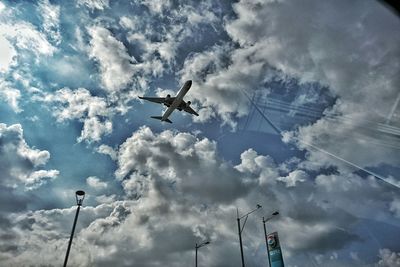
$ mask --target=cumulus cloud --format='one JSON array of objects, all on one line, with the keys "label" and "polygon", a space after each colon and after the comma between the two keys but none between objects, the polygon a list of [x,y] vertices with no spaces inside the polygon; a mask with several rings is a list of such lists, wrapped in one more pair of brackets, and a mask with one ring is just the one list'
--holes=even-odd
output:
[{"label": "cumulus cloud", "polygon": [[81,132],[81,136],[77,139],[79,143],[80,142],[84,140],[95,141],[99,141],[103,135],[110,134],[112,131],[112,122],[107,120],[106,121],[102,121],[97,117],[91,117],[89,118],[84,120],[84,123],[83,128]]},{"label": "cumulus cloud", "polygon": [[60,6],[54,5],[53,5],[48,1],[50,0],[44,0],[39,3],[38,9],[43,19],[43,26],[44,30],[47,35],[49,40],[51,40],[57,45],[59,45],[61,41],[61,35],[59,27],[60,13]]},{"label": "cumulus cloud", "polygon": [[[256,203],[266,205],[263,212],[249,217],[245,231],[245,254],[250,255],[264,244],[260,216],[279,208],[281,215],[268,223],[269,231],[277,229],[280,234],[287,264],[293,264],[294,255],[308,253],[314,255],[335,255],[333,259],[318,259],[322,262],[342,262],[338,251],[346,246],[363,240],[350,229],[359,222],[359,217],[372,218],[388,215],[383,207],[393,200],[393,194],[386,191],[372,179],[366,180],[356,175],[345,177],[338,175],[321,175],[311,180],[306,171],[296,169],[301,162],[290,159],[278,166],[270,156],[258,154],[254,149],[248,149],[241,154],[239,163],[235,165],[219,157],[217,145],[214,141],[188,133],[181,133],[167,130],[157,133],[146,127],[141,127],[123,142],[116,151],[117,169],[114,174],[124,190],[121,201],[114,201],[116,196],[97,196],[96,201],[101,204],[96,207],[83,208],[76,236],[77,248],[84,248],[71,255],[71,262],[99,266],[119,265],[162,266],[167,262],[174,266],[185,266],[193,257],[193,244],[211,239],[212,250],[205,246],[201,260],[207,266],[232,266],[240,262],[235,218],[237,206],[241,214],[254,208]],[[10,220],[15,224],[15,228],[29,238],[17,238],[10,243],[20,250],[11,249],[13,258],[7,254],[7,262],[31,262],[29,257],[39,249],[32,244],[41,242],[45,238],[50,239],[41,249],[49,252],[41,258],[41,264],[49,264],[55,252],[66,244],[70,222],[64,218],[72,218],[74,208],[61,210],[38,211],[11,216]],[[267,255],[261,252],[253,257],[246,257],[246,263],[259,267]],[[102,183],[97,177],[88,177],[87,183],[95,187]],[[361,208],[358,203],[369,203]],[[283,177],[287,178],[284,183],[279,180]],[[371,214],[371,209],[378,211]]]},{"label": "cumulus cloud", "polygon": [[379,261],[377,266],[388,267],[393,267],[400,266],[400,254],[398,251],[397,253],[392,251],[388,249],[380,249],[379,252],[379,256],[381,259]]},{"label": "cumulus cloud", "polygon": [[0,97],[5,100],[12,109],[14,112],[18,113],[22,111],[22,110],[19,106],[19,100],[21,96],[21,94],[19,90],[14,88],[9,83],[0,80]]},{"label": "cumulus cloud", "polygon": [[103,144],[99,146],[96,151],[99,153],[104,154],[110,156],[111,159],[116,160],[117,158],[117,152],[111,147]]},{"label": "cumulus cloud", "polygon": [[16,51],[15,50],[6,38],[2,35],[0,35],[0,72],[4,72],[7,71],[12,62],[15,55],[16,55]]},{"label": "cumulus cloud", "polygon": [[[377,225],[382,220],[392,220],[399,210],[395,192],[388,189],[371,177],[362,177],[345,168],[329,168],[320,173],[321,166],[330,167],[329,160],[314,152],[307,153],[307,161],[292,158],[278,165],[272,156],[260,154],[252,147],[242,152],[237,164],[227,161],[219,154],[217,142],[194,134],[171,131],[158,132],[143,126],[120,144],[99,145],[95,151],[109,156],[116,164],[115,176],[123,193],[116,195],[107,195],[102,191],[108,184],[95,176],[83,180],[100,195],[89,196],[100,205],[82,208],[70,261],[73,266],[166,266],[185,266],[193,260],[193,247],[196,242],[211,240],[199,256],[205,266],[234,266],[240,263],[236,219],[236,206],[242,215],[258,203],[264,206],[264,211],[252,214],[247,222],[244,237],[246,261],[250,266],[262,266],[266,258],[260,217],[278,208],[281,215],[268,223],[268,230],[279,230],[287,266],[298,264],[296,257],[307,255],[323,266],[356,266],[342,262],[343,251],[352,246],[366,248],[371,241],[360,234],[360,221],[373,219]],[[235,128],[237,118],[247,114],[249,105],[242,91],[250,93],[275,79],[296,78],[300,83],[316,82],[327,87],[338,100],[329,112],[353,116],[353,122],[363,121],[367,117],[376,119],[386,112],[384,106],[369,112],[373,98],[379,104],[394,97],[396,40],[390,16],[370,3],[354,2],[354,9],[337,8],[345,2],[325,3],[306,0],[299,4],[285,1],[240,1],[234,4],[235,16],[226,16],[221,24],[235,44],[205,45],[207,51],[190,53],[178,75],[182,81],[193,78],[195,87],[188,94],[201,107],[199,121],[203,122],[218,117]],[[157,3],[146,1],[139,5],[148,7],[139,20],[132,16],[114,20],[116,26],[126,31],[126,36],[108,25],[108,17],[103,17],[110,5],[109,1],[79,0],[77,5],[90,14],[103,14],[77,34],[83,48],[86,36],[90,41],[88,49],[91,59],[97,63],[105,96],[99,96],[84,88],[60,90],[35,96],[49,105],[58,123],[76,119],[84,125],[78,141],[99,141],[112,131],[112,119],[118,108],[112,108],[122,97],[125,105],[131,97],[147,90],[149,77],[175,73],[182,46],[196,41],[192,36],[201,24],[222,22],[222,17],[209,0],[196,6],[164,1]],[[0,258],[4,265],[50,265],[59,260],[57,255],[64,255],[75,208],[31,211],[25,211],[29,196],[15,198],[14,185],[30,190],[57,176],[58,171],[41,169],[49,161],[50,153],[26,145],[19,126],[1,126],[2,165],[5,174],[0,184]],[[371,126],[364,123],[341,127],[325,118],[292,134],[333,150],[340,146],[342,155],[351,159],[355,150],[352,142],[335,138]],[[52,31],[57,31],[57,11],[45,19],[47,30],[30,39],[33,43],[51,44],[56,41],[47,36]],[[363,153],[361,161],[377,164],[388,155],[392,164],[398,161],[396,153]],[[396,264],[397,252],[382,250],[380,254],[382,265]],[[28,49],[16,34],[7,39],[15,51]],[[317,100],[313,94],[295,96],[296,103],[304,104]],[[31,49],[38,55],[51,55],[55,52],[39,44]],[[17,111],[19,97],[15,92],[5,99]],[[9,198],[14,198],[13,214],[4,215]],[[382,84],[382,92],[368,92]],[[135,85],[131,93],[126,92],[131,85]],[[359,257],[353,255],[354,262],[359,263]],[[376,36],[378,29],[386,29]]]},{"label": "cumulus cloud", "polygon": [[157,1],[157,2],[145,0],[145,1],[141,2],[145,5],[153,12],[156,13],[162,13],[163,10],[167,8],[171,8],[172,4],[171,1],[167,0]]},{"label": "cumulus cloud", "polygon": [[308,177],[307,173],[302,170],[296,170],[292,172],[287,176],[283,177],[279,177],[277,180],[281,181],[285,183],[287,187],[291,187],[296,186],[296,183],[307,181]]},{"label": "cumulus cloud", "polygon": [[37,96],[36,98],[41,101],[54,104],[52,107],[54,113],[53,114],[59,122],[64,122],[62,121],[77,119],[83,122],[83,128],[81,132],[81,135],[78,139],[79,142],[84,141],[99,141],[103,135],[110,134],[112,131],[112,123],[110,119],[113,113],[113,109],[108,104],[104,98],[93,96],[91,94],[87,89],[81,88],[74,90],[67,88],[63,88],[52,94],[45,94],[42,96]]},{"label": "cumulus cloud", "polygon": [[[118,154],[118,168],[116,172],[117,179],[123,179],[130,176],[133,181],[130,183],[124,181],[125,188],[130,189],[137,189],[136,194],[142,195],[142,191],[149,179],[154,179],[159,183],[173,183],[178,191],[184,191],[191,194],[195,198],[202,199],[207,202],[220,201],[231,201],[237,197],[246,193],[247,189],[254,181],[246,181],[241,179],[240,174],[227,163],[219,160],[216,151],[216,143],[206,139],[199,140],[193,135],[186,133],[175,133],[171,131],[164,131],[160,135],[154,134],[148,127],[144,127],[136,132],[121,145]],[[131,183],[140,184],[140,186],[135,186]]]},{"label": "cumulus cloud", "polygon": [[[74,215],[77,207],[72,207],[67,209],[40,210],[10,215],[10,219],[14,222],[15,231],[6,242],[12,244],[8,250],[1,250],[0,253],[2,260],[2,264],[33,265],[54,265],[55,262],[60,262],[60,255],[65,255],[66,246],[67,246]],[[120,203],[116,202],[111,204],[102,204],[96,207],[82,207],[76,229],[76,234],[73,245],[73,249],[80,253],[80,257],[75,257],[72,252],[68,262],[74,266],[89,266],[93,260],[87,240],[81,238],[79,233],[83,228],[87,228],[95,219],[107,218]],[[30,232],[29,237],[25,238],[20,234],[24,232]],[[45,243],[43,237],[47,240]],[[18,250],[14,249],[18,246]]]},{"label": "cumulus cloud", "polygon": [[[41,168],[49,160],[50,154],[47,150],[41,150],[29,147],[23,136],[23,131],[21,125],[17,124],[8,126],[0,122],[0,169],[1,173],[0,182],[0,237],[0,254],[7,254],[17,247],[9,242],[15,238],[16,233],[12,228],[13,225],[9,219],[10,212],[21,212],[27,209],[29,203],[32,201],[31,194],[34,190],[49,181],[55,179],[59,175],[59,171],[55,170],[45,170]],[[0,256],[2,264],[3,264],[3,257]]]},{"label": "cumulus cloud", "polygon": [[[147,6],[151,12],[162,18],[166,18],[172,15],[175,17],[174,22],[166,24],[161,29],[153,27],[159,22],[150,17],[151,22],[150,26],[147,18],[141,20],[123,17],[120,23],[123,27],[130,29],[128,36],[128,41],[134,46],[140,49],[143,53],[141,57],[142,64],[146,71],[158,75],[172,68],[178,56],[178,49],[186,39],[192,38],[196,30],[202,25],[212,25],[217,23],[218,19],[211,1],[204,1],[197,3],[186,4],[180,3],[174,3],[170,1],[142,1],[141,4]],[[154,35],[161,36],[155,40]]]},{"label": "cumulus cloud", "polygon": [[15,21],[12,15],[13,13],[13,8],[6,8],[2,2],[3,9],[0,21],[0,73],[6,73],[13,65],[17,64],[21,52],[32,53],[37,61],[40,56],[51,56],[56,50],[48,40],[45,35],[30,23],[22,21]]},{"label": "cumulus cloud", "polygon": [[52,55],[56,50],[47,39],[45,35],[36,29],[32,24],[25,22],[19,22],[13,25],[7,24],[2,24],[0,28],[0,35],[5,36],[14,46],[16,48],[21,50],[34,52],[36,56],[45,55]]},{"label": "cumulus cloud", "polygon": [[[340,183],[339,176],[331,179],[323,177],[318,178],[316,185],[304,171],[290,168],[291,164],[286,164],[287,176],[281,176],[280,171],[286,169],[279,166],[268,156],[259,155],[252,149],[242,152],[240,164],[224,169],[224,173],[228,173],[231,178],[226,179],[213,167],[218,160],[215,147],[208,139],[200,140],[191,135],[166,131],[157,135],[147,128],[143,128],[136,132],[121,145],[118,154],[118,168],[116,172],[117,179],[123,179],[122,184],[127,195],[140,201],[148,201],[155,205],[164,199],[171,205],[180,205],[176,200],[182,197],[189,203],[204,203],[211,207],[216,206],[223,210],[223,203],[240,203],[249,209],[258,202],[269,203],[270,207],[279,206],[280,211],[285,214],[285,218],[278,221],[280,231],[285,233],[283,239],[290,253],[310,251],[322,253],[343,248],[348,243],[360,241],[360,237],[350,231],[349,227],[358,223],[358,216],[372,216],[367,214],[369,209],[359,209],[358,204],[361,198],[367,201],[371,195],[379,195],[373,201],[377,210],[385,210],[381,207],[389,202],[393,196],[390,192],[383,194],[383,188],[377,185],[375,180],[363,181],[361,177],[355,176],[346,179],[346,190],[333,183]],[[230,183],[237,183],[233,170],[237,170],[242,184],[242,189],[247,191],[246,195],[240,194],[233,195]],[[213,181],[207,178],[208,172],[202,171],[198,173],[197,166],[206,164],[208,170],[212,170],[213,176],[218,177],[220,181]],[[256,246],[257,240],[256,228],[251,228],[254,233],[252,240],[252,245]],[[357,199],[351,200],[354,204],[350,206],[347,202],[357,195]],[[338,202],[329,197],[342,199]],[[364,191],[363,195],[354,193]],[[277,183],[283,179],[285,183]],[[220,187],[219,182],[225,184]],[[207,212],[213,212],[212,208]],[[292,188],[288,193],[288,188]],[[333,195],[332,190],[336,190]]]},{"label": "cumulus cloud", "polygon": [[94,176],[91,176],[86,179],[86,183],[91,187],[97,190],[101,190],[107,188],[107,183],[100,180],[98,177]]},{"label": "cumulus cloud", "polygon": [[50,159],[50,153],[44,149],[43,151],[29,147],[23,137],[23,131],[21,125],[17,124],[8,126],[4,124],[0,124],[1,152],[2,150],[1,163],[2,161],[1,168],[3,174],[0,185],[12,188],[16,187],[21,184],[25,185],[27,189],[39,186],[47,180],[56,178],[59,172],[56,170],[38,170],[37,168],[45,164]]},{"label": "cumulus cloud", "polygon": [[[202,107],[199,114],[206,117],[200,117],[200,121],[206,121],[215,116],[219,116],[233,127],[237,127],[233,116],[244,116],[248,111],[248,104],[241,90],[247,91],[250,88],[258,88],[261,77],[265,75],[268,67],[266,63],[252,64],[250,55],[255,52],[241,49],[231,51],[231,46],[218,46],[208,51],[197,54],[187,58],[181,71],[182,77],[182,81],[190,79],[194,80],[194,88],[190,92],[189,96],[200,102]],[[228,65],[230,59],[233,63]]]},{"label": "cumulus cloud", "polygon": [[[227,24],[227,30],[231,37],[248,50],[255,49],[266,62],[286,74],[298,78],[303,82],[317,82],[328,87],[339,99],[331,112],[352,117],[348,124],[325,118],[312,125],[300,129],[299,136],[302,140],[311,141],[350,160],[359,159],[358,163],[364,166],[368,164],[376,165],[380,162],[396,158],[394,154],[398,151],[375,147],[374,155],[364,151],[370,149],[372,142],[368,142],[369,137],[376,135],[369,127],[377,128],[377,124],[371,124],[371,120],[379,122],[389,113],[387,105],[389,99],[395,99],[398,93],[397,86],[399,79],[397,62],[399,47],[393,44],[398,42],[399,20],[376,2],[365,5],[361,0],[352,4],[360,6],[345,14],[342,11],[343,5],[337,4],[325,5],[317,1],[305,1],[296,5],[289,4],[285,1],[257,3],[242,1],[234,5],[239,18]],[[293,27],[279,27],[290,18]],[[336,151],[337,143],[342,143],[340,151]],[[363,139],[369,144],[362,147]],[[320,153],[314,152],[316,157],[321,157]],[[364,17],[363,22],[358,19]],[[301,12],[302,16],[295,15]],[[320,15],[326,13],[330,16]],[[375,22],[379,21],[379,27]]]},{"label": "cumulus cloud", "polygon": [[[191,90],[191,96],[200,103],[207,112],[201,112],[200,122],[218,116],[235,128],[237,117],[247,114],[249,103],[242,91],[252,94],[257,89],[268,91],[268,84],[280,79],[283,84],[291,79],[298,80],[298,86],[288,88],[296,96],[298,88],[307,83],[318,83],[320,87],[328,88],[330,93],[337,98],[336,102],[317,123],[301,127],[296,135],[300,138],[315,143],[320,146],[362,166],[376,166],[383,162],[398,165],[397,156],[398,140],[384,140],[395,144],[395,150],[378,144],[385,138],[377,131],[379,122],[384,122],[390,111],[398,94],[399,74],[398,60],[399,50],[399,19],[376,2],[357,1],[352,3],[351,11],[346,12],[348,3],[343,1],[328,4],[312,0],[293,3],[289,1],[247,1],[243,0],[232,5],[237,16],[226,20],[225,29],[237,46],[215,46],[205,51],[194,53],[186,59],[184,67],[181,72],[182,81],[191,78],[201,90]],[[312,150],[313,160],[318,158],[325,159],[324,155]],[[373,146],[375,153],[367,152]],[[301,95],[292,101],[299,102]],[[338,143],[343,144],[338,152]],[[334,113],[337,119],[331,118]]]},{"label": "cumulus cloud", "polygon": [[92,11],[96,9],[101,10],[105,10],[103,9],[109,8],[109,0],[78,0],[77,3],[78,6],[85,6],[92,10]]},{"label": "cumulus cloud", "polygon": [[396,217],[400,218],[400,199],[394,199],[392,203],[390,205],[390,211],[392,211],[396,216]]},{"label": "cumulus cloud", "polygon": [[115,38],[110,31],[102,27],[99,26],[95,27],[87,28],[92,39],[90,42],[90,56],[98,61],[100,67],[102,83],[103,83],[105,89],[111,92],[116,92],[121,90],[131,82],[132,77],[135,72],[135,68],[132,62],[136,62],[135,58],[129,55],[126,48],[123,43]]}]

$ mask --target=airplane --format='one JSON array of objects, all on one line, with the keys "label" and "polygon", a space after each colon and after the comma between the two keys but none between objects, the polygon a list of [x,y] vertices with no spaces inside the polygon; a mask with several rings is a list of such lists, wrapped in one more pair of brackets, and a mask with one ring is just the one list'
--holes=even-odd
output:
[{"label": "airplane", "polygon": [[194,115],[199,116],[199,114],[190,107],[191,101],[184,102],[183,98],[189,90],[192,84],[192,80],[187,80],[184,84],[175,97],[171,97],[169,94],[165,97],[140,97],[138,98],[157,103],[162,104],[169,108],[164,112],[163,116],[151,116],[151,118],[157,119],[165,122],[172,123],[168,118],[175,109],[182,111],[182,110],[186,112]]}]

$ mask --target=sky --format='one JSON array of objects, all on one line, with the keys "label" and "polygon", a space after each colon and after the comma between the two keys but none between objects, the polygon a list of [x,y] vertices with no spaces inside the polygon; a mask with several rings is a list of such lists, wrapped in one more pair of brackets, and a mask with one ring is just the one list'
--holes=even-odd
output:
[{"label": "sky", "polygon": [[[132,0],[10,1],[0,0],[0,266],[60,266],[64,259],[76,209],[75,190],[84,190],[86,194],[80,213],[69,259],[69,266],[133,266],[146,267],[194,265],[195,245],[210,240],[210,244],[199,249],[199,266],[241,266],[236,218],[254,209],[258,203],[262,208],[249,215],[243,233],[243,247],[246,266],[268,266],[262,219],[278,209],[280,214],[267,222],[267,232],[278,232],[286,266],[400,266],[400,45],[400,18],[379,1],[262,0],[216,1]],[[198,113],[198,117],[176,111],[171,115],[172,125],[149,117],[160,116],[165,109],[160,105],[139,100],[138,96],[159,96],[174,95],[187,79],[194,82],[185,98]]]}]

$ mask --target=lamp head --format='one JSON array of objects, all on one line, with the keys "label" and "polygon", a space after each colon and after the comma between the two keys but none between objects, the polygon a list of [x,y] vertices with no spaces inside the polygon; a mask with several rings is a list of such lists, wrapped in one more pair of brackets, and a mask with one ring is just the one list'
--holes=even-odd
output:
[{"label": "lamp head", "polygon": [[258,204],[256,206],[257,209],[262,208],[262,206]]},{"label": "lamp head", "polygon": [[279,211],[276,211],[272,213],[273,216],[278,215],[279,215]]},{"label": "lamp head", "polygon": [[83,201],[85,197],[85,192],[81,190],[77,190],[79,191],[76,191],[76,197],[77,205],[80,206],[81,206]]}]

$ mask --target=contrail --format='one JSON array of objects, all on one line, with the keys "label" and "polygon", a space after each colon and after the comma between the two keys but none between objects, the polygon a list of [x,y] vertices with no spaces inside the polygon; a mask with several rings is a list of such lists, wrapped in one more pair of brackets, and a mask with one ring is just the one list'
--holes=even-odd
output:
[{"label": "contrail", "polygon": [[297,141],[315,149],[326,154],[339,160],[346,163],[351,166],[352,166],[369,174],[375,177],[380,180],[384,181],[384,182],[400,189],[400,186],[396,184],[389,181],[388,180],[387,178],[368,170],[364,168],[345,159],[335,155],[323,149],[309,143],[303,141],[297,138],[296,139]]},{"label": "contrail", "polygon": [[[262,114],[267,109],[285,113],[295,112],[294,116],[299,116],[309,118],[314,120],[318,120],[322,117],[328,120],[333,121],[337,123],[342,123],[348,125],[357,127],[359,129],[363,129],[368,131],[379,132],[392,136],[396,138],[400,137],[400,128],[389,125],[382,123],[378,123],[374,121],[366,120],[365,119],[360,123],[356,123],[355,119],[349,116],[345,116],[337,114],[324,114],[322,109],[317,112],[308,108],[303,110],[296,106],[284,101],[275,102],[277,100],[270,98],[266,100],[259,99],[258,98],[256,102],[253,97],[253,103],[260,108],[264,110],[261,111]],[[371,143],[385,147],[399,149],[400,147],[396,144],[400,144],[397,139],[391,144],[384,144],[386,143],[372,141]],[[247,116],[246,126],[248,125],[248,121],[251,115]],[[252,109],[251,114],[254,114],[254,109]],[[258,130],[260,127],[260,122],[259,124]]]},{"label": "contrail", "polygon": [[[307,116],[313,118],[318,118],[322,116],[326,118],[337,119],[341,121],[352,121],[355,119],[349,116],[345,116],[338,114],[323,114],[324,109],[320,109],[304,106],[295,105],[289,102],[279,100],[272,98],[266,98],[265,100],[261,99],[257,101],[258,105],[272,109],[276,109],[280,111],[287,112],[294,111],[298,115]],[[387,123],[378,123],[374,121],[363,120],[377,126],[378,128],[370,126],[369,128],[391,134],[396,135],[400,135],[400,128],[393,126],[387,124],[388,120],[390,121],[397,107],[400,102],[400,93],[392,108],[392,110],[386,122]],[[263,102],[263,105],[258,103]]]},{"label": "contrail", "polygon": [[390,111],[388,118],[387,116],[386,124],[389,124],[396,110],[400,100],[400,92],[397,97],[393,106],[392,105],[391,113]]},{"label": "contrail", "polygon": [[[388,181],[388,178],[382,176],[366,169],[345,159],[335,155],[327,151],[312,144],[303,141],[298,138],[295,137],[294,139],[299,142],[305,145],[313,148],[338,160],[343,162],[364,172],[375,177],[380,180],[388,184],[397,188],[398,189],[400,189],[400,187],[398,184]],[[277,126],[275,126],[273,122],[264,114],[261,111],[258,107],[248,95],[245,91],[242,91],[244,94],[252,104],[254,107],[260,114],[281,137],[283,137],[282,132]]]}]

